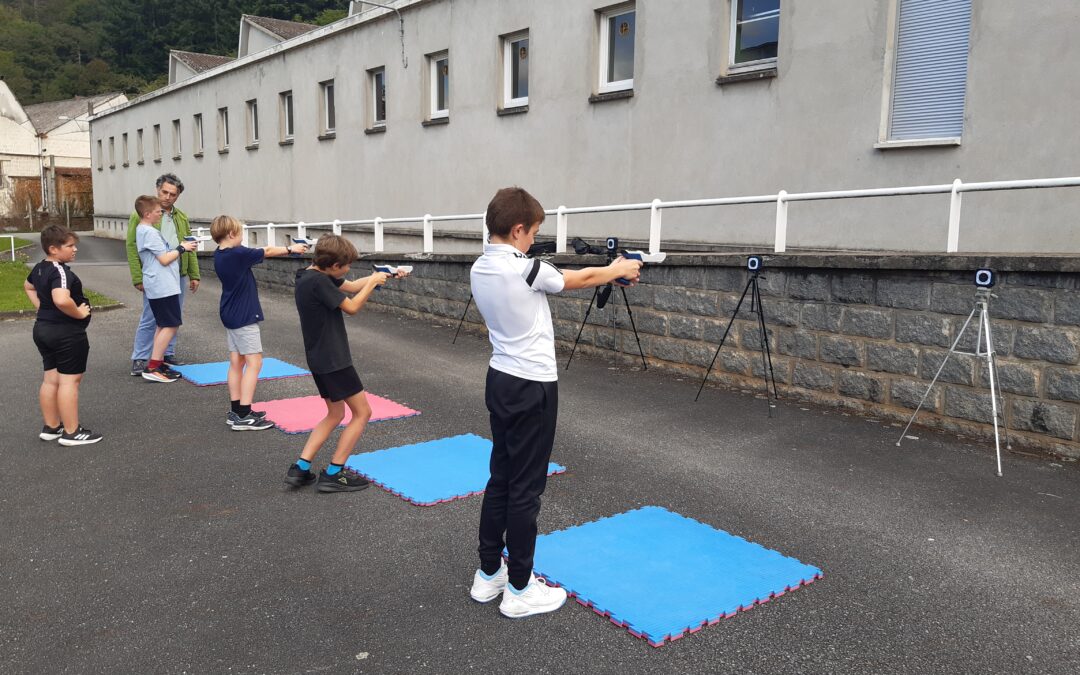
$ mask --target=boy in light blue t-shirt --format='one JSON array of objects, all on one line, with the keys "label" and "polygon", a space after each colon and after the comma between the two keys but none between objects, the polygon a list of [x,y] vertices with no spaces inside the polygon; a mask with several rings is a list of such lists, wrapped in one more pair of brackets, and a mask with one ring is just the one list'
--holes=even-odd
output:
[{"label": "boy in light blue t-shirt", "polygon": [[184,241],[174,248],[170,247],[159,230],[154,227],[160,220],[163,212],[160,202],[155,196],[142,195],[135,201],[135,209],[140,219],[136,232],[136,245],[142,266],[144,292],[154,315],[156,326],[151,357],[141,377],[154,382],[173,382],[181,376],[163,363],[165,350],[181,324],[179,259],[183,253],[195,250],[197,243],[193,241]]}]

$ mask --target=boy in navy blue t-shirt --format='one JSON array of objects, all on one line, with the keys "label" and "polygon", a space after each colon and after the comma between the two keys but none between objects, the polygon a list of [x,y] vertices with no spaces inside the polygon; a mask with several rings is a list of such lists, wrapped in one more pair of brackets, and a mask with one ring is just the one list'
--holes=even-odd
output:
[{"label": "boy in navy blue t-shirt", "polygon": [[222,285],[220,305],[220,317],[226,330],[230,365],[227,378],[231,408],[225,421],[235,431],[270,429],[274,426],[263,414],[251,410],[262,361],[261,333],[258,324],[264,317],[259,300],[256,282],[251,268],[268,257],[306,253],[307,245],[295,244],[288,247],[269,246],[262,248],[250,248],[242,245],[243,226],[236,218],[221,214],[211,222],[211,237],[219,245],[214,254],[215,271]]}]

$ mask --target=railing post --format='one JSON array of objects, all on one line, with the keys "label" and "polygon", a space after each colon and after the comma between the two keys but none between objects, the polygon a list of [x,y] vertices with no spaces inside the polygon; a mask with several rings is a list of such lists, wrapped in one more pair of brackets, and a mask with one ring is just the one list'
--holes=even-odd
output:
[{"label": "railing post", "polygon": [[660,199],[656,198],[651,202],[650,211],[650,228],[649,253],[660,253],[661,228],[662,210],[660,204],[662,203]]},{"label": "railing post", "polygon": [[275,231],[275,225],[272,223],[268,223],[267,228],[267,246],[276,246]]},{"label": "railing post", "polygon": [[557,208],[556,219],[556,253],[565,253],[567,246],[567,215],[565,212],[566,208],[563,204]]},{"label": "railing post", "polygon": [[205,242],[200,239],[207,228],[199,227],[195,231],[195,236],[201,240],[197,244],[197,251],[205,251]]},{"label": "railing post", "polygon": [[381,217],[376,217],[374,220],[374,250],[377,252],[384,252],[384,228]]},{"label": "railing post", "polygon": [[775,230],[774,252],[781,253],[786,251],[787,224],[788,214],[788,204],[786,200],[787,192],[784,190],[780,190],[777,196],[777,208]]},{"label": "railing post", "polygon": [[433,253],[433,225],[431,214],[425,214],[423,218],[423,249],[424,253]]},{"label": "railing post", "polygon": [[306,229],[306,225],[301,221],[297,226],[297,239],[306,239],[307,235]]},{"label": "railing post", "polygon": [[341,224],[340,220],[335,219],[332,224],[332,232],[336,235],[340,236],[342,231]]},{"label": "railing post", "polygon": [[249,238],[250,226],[244,225],[242,228],[242,245],[246,247],[249,246]]},{"label": "railing post", "polygon": [[958,178],[954,180],[951,192],[950,208],[947,241],[947,252],[954,253],[958,251],[958,246],[960,223],[962,193],[960,189],[962,185],[961,179]]}]

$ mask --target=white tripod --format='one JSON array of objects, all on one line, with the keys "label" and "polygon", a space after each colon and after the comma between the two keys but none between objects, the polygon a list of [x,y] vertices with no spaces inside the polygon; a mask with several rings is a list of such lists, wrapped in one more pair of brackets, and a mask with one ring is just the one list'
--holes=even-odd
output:
[{"label": "white tripod", "polygon": [[[1001,477],[1002,471],[999,432],[999,413],[1007,449],[1012,449],[1008,439],[1004,410],[1004,399],[999,397],[997,387],[998,377],[996,360],[989,318],[988,303],[992,295],[989,287],[977,287],[975,294],[975,305],[938,369],[927,390],[896,444],[899,446],[924,403],[951,355],[955,353],[985,358],[987,363],[992,404],[997,470],[997,476]],[[977,311],[980,315],[978,321],[978,335],[974,352],[961,352],[956,349]]]}]

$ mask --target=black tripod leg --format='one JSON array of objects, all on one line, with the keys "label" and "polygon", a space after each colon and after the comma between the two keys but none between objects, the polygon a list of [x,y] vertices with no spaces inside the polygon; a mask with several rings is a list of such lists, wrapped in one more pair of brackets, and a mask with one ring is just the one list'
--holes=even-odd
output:
[{"label": "black tripod leg", "polygon": [[753,295],[752,304],[756,303],[758,322],[761,338],[761,345],[763,377],[767,402],[769,406],[768,415],[772,418],[772,399],[770,399],[769,384],[771,375],[773,390],[773,397],[778,400],[778,396],[772,364],[771,355],[763,309],[758,282],[755,274],[753,281]]},{"label": "black tripod leg", "polygon": [[576,338],[575,339],[571,354],[566,365],[566,370],[568,370],[574,355],[584,328],[586,324],[594,303],[596,300],[599,287],[594,289],[594,294],[590,302]]},{"label": "black tripod leg", "polygon": [[698,400],[709,375],[732,327],[733,323],[746,296],[753,282],[753,277],[748,282],[741,296],[731,317],[711,362],[704,377],[694,400]]},{"label": "black tripod leg", "polygon": [[453,339],[452,344],[456,344],[456,340],[459,334],[473,298],[472,294],[470,294],[465,310],[462,315],[458,326]]},{"label": "black tripod leg", "polygon": [[643,370],[647,370],[647,366],[641,345],[640,340],[632,314],[632,313],[625,288],[620,286],[624,300],[624,302],[627,312],[637,344],[642,362]]}]

